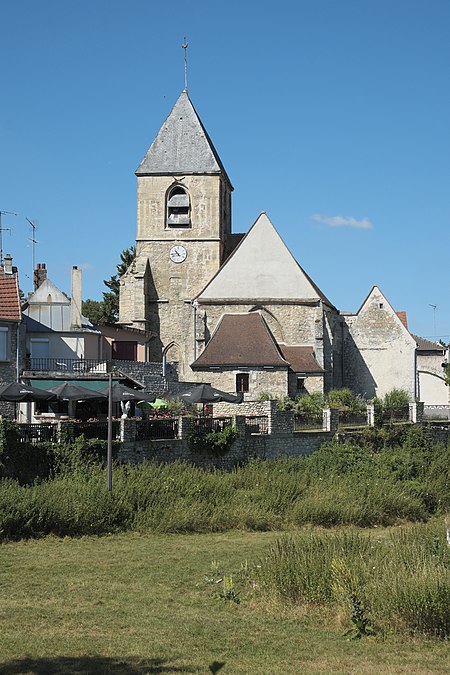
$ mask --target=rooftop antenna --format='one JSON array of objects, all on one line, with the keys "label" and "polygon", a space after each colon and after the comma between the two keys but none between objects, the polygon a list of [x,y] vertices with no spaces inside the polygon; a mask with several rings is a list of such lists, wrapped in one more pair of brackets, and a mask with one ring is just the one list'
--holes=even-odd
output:
[{"label": "rooftop antenna", "polygon": [[3,228],[2,225],[2,215],[7,214],[13,215],[17,216],[17,213],[0,210],[0,265],[3,266],[3,237],[2,235],[3,231],[10,231],[11,233],[11,228]]},{"label": "rooftop antenna", "polygon": [[188,90],[187,68],[187,52],[188,44],[186,40],[186,36],[184,36],[184,41],[182,45],[180,46],[183,48],[184,52],[184,78],[185,86],[184,91],[187,92]]},{"label": "rooftop antenna", "polygon": [[30,241],[31,241],[32,245],[32,275],[34,275],[35,265],[35,247],[36,243],[38,243],[35,237],[37,226],[34,222],[32,222],[27,216],[26,219],[28,223],[29,223],[32,229],[32,233]]},{"label": "rooftop antenna", "polygon": [[437,306],[438,305],[429,303],[429,306],[433,308],[434,327],[434,341],[437,342],[436,325],[436,312]]}]

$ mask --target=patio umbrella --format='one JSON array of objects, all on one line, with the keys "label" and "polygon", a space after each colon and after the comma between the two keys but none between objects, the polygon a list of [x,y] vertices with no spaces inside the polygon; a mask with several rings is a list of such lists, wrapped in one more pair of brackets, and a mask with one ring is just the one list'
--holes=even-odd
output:
[{"label": "patio umbrella", "polygon": [[205,404],[219,402],[242,403],[243,398],[242,394],[231,394],[217,389],[207,384],[200,384],[181,394],[176,397],[188,403],[194,404],[195,403],[200,403]]},{"label": "patio umbrella", "polygon": [[60,400],[67,401],[80,401],[105,398],[104,394],[71,382],[64,382],[48,390]]},{"label": "patio umbrella", "polygon": [[[145,400],[143,401],[151,402],[155,401],[155,395],[128,387],[118,382],[117,382],[112,385],[112,402],[140,401]],[[108,397],[108,386],[100,391]]]},{"label": "patio umbrella", "polygon": [[55,400],[56,396],[51,392],[20,383],[15,382],[0,385],[0,401],[19,402],[46,401]]}]

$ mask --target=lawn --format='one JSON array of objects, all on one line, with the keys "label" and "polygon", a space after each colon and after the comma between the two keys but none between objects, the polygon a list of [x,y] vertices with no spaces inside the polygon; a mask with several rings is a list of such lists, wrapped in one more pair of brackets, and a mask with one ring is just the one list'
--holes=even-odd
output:
[{"label": "lawn", "polygon": [[275,532],[231,532],[217,534],[140,534],[135,532],[101,537],[53,538],[5,543],[0,546],[0,674],[110,673],[126,675],[152,673],[207,673],[215,670],[223,674],[319,673],[390,674],[448,673],[450,669],[448,642],[433,640],[365,637],[354,641],[345,640],[342,625],[324,620],[315,610],[308,612],[265,602],[253,596],[247,587],[235,586],[242,602],[227,601],[219,596],[223,585],[204,578],[218,578],[222,572],[239,577],[239,571],[246,561],[256,564],[279,535]]}]

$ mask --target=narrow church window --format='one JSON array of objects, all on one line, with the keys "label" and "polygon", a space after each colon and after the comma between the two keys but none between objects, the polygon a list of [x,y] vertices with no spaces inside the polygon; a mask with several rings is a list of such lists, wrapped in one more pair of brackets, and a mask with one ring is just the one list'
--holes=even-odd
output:
[{"label": "narrow church window", "polygon": [[297,377],[296,386],[296,395],[299,396],[306,394],[305,382],[305,378],[303,377]]},{"label": "narrow church window", "polygon": [[190,218],[190,202],[188,192],[182,187],[177,185],[168,192],[167,199],[167,218],[166,223],[168,227],[188,227],[191,225]]},{"label": "narrow church window", "polygon": [[239,393],[244,393],[249,391],[249,374],[247,373],[240,373],[236,375],[236,392]]}]

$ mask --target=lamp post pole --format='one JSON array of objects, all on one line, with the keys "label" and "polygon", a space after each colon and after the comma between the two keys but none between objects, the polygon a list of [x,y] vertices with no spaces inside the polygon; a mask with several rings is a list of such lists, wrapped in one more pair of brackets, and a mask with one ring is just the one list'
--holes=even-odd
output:
[{"label": "lamp post pole", "polygon": [[108,491],[112,492],[112,372],[110,372],[108,382],[108,414],[107,437],[108,435],[107,444],[107,485]]}]

